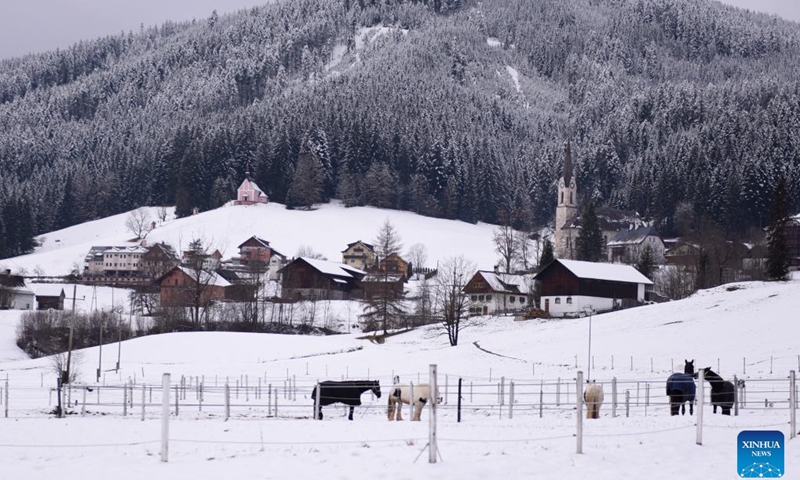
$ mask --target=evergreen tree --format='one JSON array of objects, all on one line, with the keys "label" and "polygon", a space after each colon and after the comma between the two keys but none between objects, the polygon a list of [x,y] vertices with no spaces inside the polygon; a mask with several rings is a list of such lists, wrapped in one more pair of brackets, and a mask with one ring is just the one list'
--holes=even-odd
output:
[{"label": "evergreen tree", "polygon": [[555,259],[554,252],[554,248],[552,243],[549,239],[545,239],[543,244],[542,251],[538,266],[540,270],[541,269],[548,265]]},{"label": "evergreen tree", "polygon": [[593,262],[598,262],[602,260],[604,248],[602,232],[600,228],[594,205],[594,202],[590,202],[583,212],[581,219],[581,228],[576,242],[577,246],[577,256],[578,260]]},{"label": "evergreen tree", "polygon": [[324,172],[322,166],[317,157],[312,151],[305,151],[299,156],[296,169],[294,175],[286,200],[287,207],[301,207],[308,208],[323,201],[324,187]]},{"label": "evergreen tree", "polygon": [[74,190],[74,184],[71,176],[69,176],[66,181],[64,187],[64,194],[58,208],[56,218],[56,227],[62,229],[79,223],[80,213],[77,209],[76,200],[73,192]]},{"label": "evergreen tree", "polygon": [[652,249],[650,245],[646,245],[642,251],[636,264],[635,267],[640,273],[652,281],[653,275],[655,268],[655,264],[654,257]]},{"label": "evergreen tree", "polygon": [[768,254],[766,268],[767,278],[774,281],[780,281],[788,279],[790,260],[785,228],[790,216],[790,206],[787,185],[785,179],[781,178],[778,183],[773,193],[769,214],[768,239]]}]

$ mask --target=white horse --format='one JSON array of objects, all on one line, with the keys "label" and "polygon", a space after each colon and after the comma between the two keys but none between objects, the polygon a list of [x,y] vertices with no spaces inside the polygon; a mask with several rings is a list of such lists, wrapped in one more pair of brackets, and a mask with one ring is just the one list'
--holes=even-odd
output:
[{"label": "white horse", "polygon": [[[414,412],[412,421],[420,421],[421,413],[424,406],[431,399],[431,389],[429,384],[396,384],[389,387],[388,404],[388,408],[387,412],[389,421],[395,420],[402,421],[402,405],[411,403],[412,396],[413,394]],[[439,394],[438,385],[435,394],[436,404],[442,404],[442,398]]]},{"label": "white horse", "polygon": [[587,419],[598,419],[600,408],[603,402],[604,396],[602,385],[591,382],[586,388],[584,395],[584,400],[587,407]]}]

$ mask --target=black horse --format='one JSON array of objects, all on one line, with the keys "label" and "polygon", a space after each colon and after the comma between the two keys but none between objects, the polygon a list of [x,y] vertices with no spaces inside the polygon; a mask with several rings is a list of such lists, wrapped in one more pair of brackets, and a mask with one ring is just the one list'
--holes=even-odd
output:
[{"label": "black horse", "polygon": [[704,379],[710,383],[711,387],[711,403],[713,407],[713,413],[717,414],[717,407],[720,406],[722,415],[730,415],[732,407],[735,401],[735,387],[732,382],[725,380],[716,373],[712,371],[710,367],[703,368],[704,375]]},{"label": "black horse", "polygon": [[[325,381],[318,384],[313,390],[311,395],[314,400],[314,413],[318,412],[318,419],[322,420],[323,416],[321,407],[336,403],[343,403],[350,406],[348,419],[353,421],[353,416],[354,406],[361,406],[361,395],[370,389],[376,397],[381,398],[380,381],[358,380],[354,381]],[[317,388],[320,388],[319,395],[319,408],[317,405]]]},{"label": "black horse", "polygon": [[685,364],[684,373],[674,373],[668,378],[666,386],[666,393],[670,400],[670,412],[672,416],[678,415],[679,410],[681,414],[685,415],[685,402],[689,402],[689,407],[690,415],[693,415],[693,405],[695,400],[696,388],[694,380],[694,360],[691,361],[685,360]]}]

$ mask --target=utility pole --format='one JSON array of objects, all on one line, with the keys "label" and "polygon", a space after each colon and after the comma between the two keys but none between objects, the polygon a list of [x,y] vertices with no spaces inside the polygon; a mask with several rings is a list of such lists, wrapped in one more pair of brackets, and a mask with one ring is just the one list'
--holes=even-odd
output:
[{"label": "utility pole", "polygon": [[70,380],[71,356],[73,343],[73,331],[75,311],[76,295],[77,286],[75,283],[73,286],[72,311],[72,316],[70,319],[69,333],[68,348],[68,353],[65,372],[62,372],[62,376],[61,383],[71,383]]}]

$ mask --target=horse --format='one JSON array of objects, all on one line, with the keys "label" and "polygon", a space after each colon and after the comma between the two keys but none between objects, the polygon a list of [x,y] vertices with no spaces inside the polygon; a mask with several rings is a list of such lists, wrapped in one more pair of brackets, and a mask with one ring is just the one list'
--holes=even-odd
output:
[{"label": "horse", "polygon": [[598,419],[600,408],[603,402],[604,396],[602,384],[597,384],[592,381],[586,388],[584,395],[584,401],[587,406],[587,419]]},{"label": "horse", "polygon": [[713,413],[716,414],[718,405],[721,409],[721,415],[730,415],[732,407],[735,401],[735,387],[732,382],[725,380],[716,373],[712,371],[710,367],[703,368],[704,375],[704,379],[710,383],[711,387],[711,403],[713,407]]},{"label": "horse", "polygon": [[[352,421],[353,417],[354,407],[361,405],[361,395],[365,392],[370,390],[377,398],[381,398],[381,393],[379,381],[361,380],[353,381],[328,381],[320,382],[313,390],[311,395],[314,400],[314,410],[315,414],[319,420],[323,420],[322,406],[338,403],[349,405],[349,414],[348,419]],[[317,405],[317,390],[319,387],[319,405]]]},{"label": "horse", "polygon": [[[420,421],[422,409],[431,397],[431,389],[429,384],[420,384],[416,385],[410,384],[402,384],[396,383],[390,388],[390,392],[388,398],[388,406],[387,413],[389,421],[395,420],[402,421],[402,404],[411,404],[412,392],[415,408],[412,421]],[[439,394],[438,385],[435,392],[436,404],[442,404],[442,398]]]},{"label": "horse", "polygon": [[696,386],[694,380],[694,360],[691,361],[685,360],[685,364],[684,373],[674,373],[668,378],[666,386],[666,393],[670,400],[670,412],[672,416],[676,416],[680,412],[684,416],[686,411],[685,402],[689,402],[689,407],[690,415],[693,415],[693,405],[695,400]]}]

